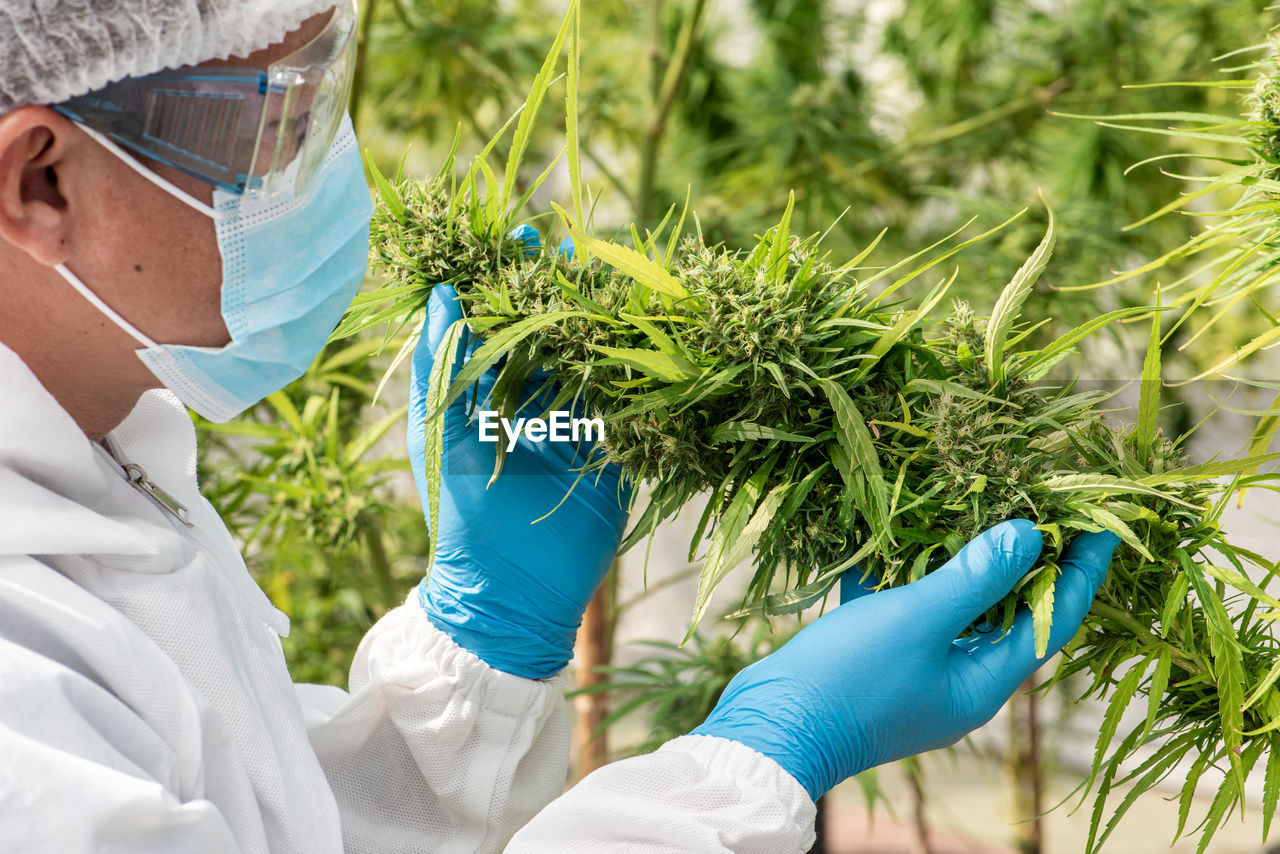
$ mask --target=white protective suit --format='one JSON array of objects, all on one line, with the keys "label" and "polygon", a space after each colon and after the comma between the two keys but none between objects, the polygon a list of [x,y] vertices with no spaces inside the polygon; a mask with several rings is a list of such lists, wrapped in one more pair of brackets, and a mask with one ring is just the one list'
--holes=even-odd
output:
[{"label": "white protective suit", "polygon": [[365,635],[352,665],[349,690],[291,683],[279,641],[289,625],[251,578],[226,527],[196,489],[194,429],[182,405],[169,392],[150,391],[108,441],[121,461],[141,465],[149,478],[188,507],[195,527],[188,528],[131,485],[113,455],[86,437],[13,352],[0,344],[0,689],[0,853],[173,852],[336,854],[340,852],[591,852],[801,852],[813,842],[814,806],[798,783],[772,761],[735,742],[700,735],[676,739],[653,754],[608,765],[559,798],[567,772],[568,720],[564,677],[533,681],[493,670],[428,624],[413,593]]}]

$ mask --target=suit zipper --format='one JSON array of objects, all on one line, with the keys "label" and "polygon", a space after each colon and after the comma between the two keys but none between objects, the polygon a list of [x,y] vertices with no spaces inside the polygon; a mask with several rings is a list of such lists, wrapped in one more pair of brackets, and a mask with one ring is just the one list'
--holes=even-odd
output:
[{"label": "suit zipper", "polygon": [[168,514],[189,528],[195,528],[194,524],[190,521],[188,508],[169,493],[150,480],[145,471],[139,464],[123,462],[121,449],[115,440],[107,436],[99,444],[122,470],[128,483]]},{"label": "suit zipper", "polygon": [[189,528],[194,528],[193,524],[189,519],[189,513],[188,508],[171,495],[150,480],[140,465],[130,463],[121,465],[130,483],[136,489],[149,497],[158,505]]}]

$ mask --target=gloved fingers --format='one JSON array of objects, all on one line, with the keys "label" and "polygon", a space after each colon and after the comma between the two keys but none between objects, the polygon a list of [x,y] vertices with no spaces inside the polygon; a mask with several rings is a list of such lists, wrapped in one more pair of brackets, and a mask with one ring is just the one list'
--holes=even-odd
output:
[{"label": "gloved fingers", "polygon": [[[462,306],[453,287],[446,284],[438,284],[432,290],[427,307],[427,314],[419,341],[414,351],[411,369],[411,414],[424,405],[432,371],[440,344],[452,325],[463,318]],[[455,354],[452,379],[461,368],[471,336],[465,329]]]},{"label": "gloved fingers", "polygon": [[1069,567],[1078,570],[1084,574],[1090,587],[1089,597],[1090,601],[1104,580],[1115,550],[1121,541],[1116,535],[1108,531],[1094,533],[1087,532],[1076,535],[1066,547],[1060,565],[1065,576]]},{"label": "gloved fingers", "polygon": [[507,235],[515,242],[523,246],[524,254],[529,256],[536,255],[541,249],[541,237],[538,231],[528,224],[521,224],[511,230]]},{"label": "gloved fingers", "polygon": [[[415,400],[420,400],[426,393],[430,375],[440,343],[452,325],[465,316],[456,291],[450,284],[440,283],[433,288],[427,306],[427,315],[418,345],[415,350],[411,371],[411,385],[415,393]],[[540,250],[541,240],[538,231],[525,223],[512,229],[508,236],[514,242],[523,246],[525,254],[534,255]],[[464,330],[458,349],[455,353],[452,380],[460,369],[466,357],[478,344],[468,330]]]},{"label": "gloved fingers", "polygon": [[863,570],[856,566],[843,573],[840,579],[839,600],[841,605],[875,592],[876,579],[868,574],[864,580],[863,575]]},{"label": "gloved fingers", "polygon": [[1060,565],[1060,572],[1055,587],[1051,627],[1045,656],[1037,657],[1035,653],[1034,625],[1031,612],[1025,608],[1020,609],[1009,632],[1002,637],[998,633],[957,642],[955,652],[961,656],[959,663],[961,667],[977,666],[981,672],[968,674],[971,685],[985,683],[996,707],[1006,699],[1049,658],[1062,649],[1078,630],[1105,575],[1110,559],[1119,539],[1108,532],[1079,534],[1068,546]]},{"label": "gloved fingers", "polygon": [[567,258],[572,259],[576,248],[572,238],[564,238],[560,243],[558,247],[558,252]]},{"label": "gloved fingers", "polygon": [[994,526],[973,539],[942,567],[905,588],[926,599],[921,608],[922,619],[931,622],[939,637],[950,641],[1003,597],[1034,563],[1042,549],[1042,536],[1028,519],[1015,519]]}]

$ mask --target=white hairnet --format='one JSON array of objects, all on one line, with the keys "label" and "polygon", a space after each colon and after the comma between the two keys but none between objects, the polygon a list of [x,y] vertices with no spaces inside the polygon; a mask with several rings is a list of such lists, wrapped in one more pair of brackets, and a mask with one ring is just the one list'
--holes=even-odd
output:
[{"label": "white hairnet", "polygon": [[335,5],[336,0],[0,0],[0,114],[27,104],[54,104],[124,78],[231,56],[244,56],[278,41],[307,18]]}]

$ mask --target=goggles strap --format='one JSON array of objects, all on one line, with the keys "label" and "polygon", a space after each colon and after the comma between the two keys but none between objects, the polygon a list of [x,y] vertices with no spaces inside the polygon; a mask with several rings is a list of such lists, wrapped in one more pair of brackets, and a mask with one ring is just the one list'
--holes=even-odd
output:
[{"label": "goggles strap", "polygon": [[122,330],[130,335],[144,347],[151,349],[160,346],[126,320],[94,293],[73,273],[63,264],[57,264],[54,268],[70,285]]},{"label": "goggles strap", "polygon": [[216,221],[221,218],[221,213],[211,205],[200,200],[148,169],[135,158],[131,156],[118,145],[103,134],[84,124],[77,122],[81,130],[113,154],[145,179],[194,209]]}]

